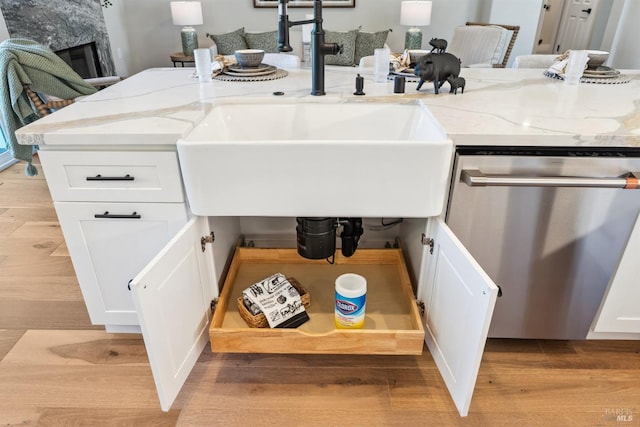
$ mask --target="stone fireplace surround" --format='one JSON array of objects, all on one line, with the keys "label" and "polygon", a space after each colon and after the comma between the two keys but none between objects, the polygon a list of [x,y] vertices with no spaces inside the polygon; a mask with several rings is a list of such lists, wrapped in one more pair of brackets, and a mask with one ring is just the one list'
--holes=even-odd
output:
[{"label": "stone fireplace surround", "polygon": [[15,38],[27,38],[48,46],[54,51],[60,51],[95,42],[101,74],[105,76],[115,75],[115,68],[109,43],[108,35],[102,11],[102,7],[99,0],[0,0],[0,9],[4,17],[10,37]]}]

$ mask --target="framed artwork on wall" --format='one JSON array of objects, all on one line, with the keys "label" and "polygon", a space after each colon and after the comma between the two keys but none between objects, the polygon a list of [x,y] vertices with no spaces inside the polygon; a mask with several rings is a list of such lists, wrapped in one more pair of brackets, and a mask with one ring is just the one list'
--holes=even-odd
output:
[{"label": "framed artwork on wall", "polygon": [[[355,0],[323,0],[323,7],[344,7],[351,8],[355,7]],[[254,6],[256,8],[274,8],[278,7],[278,0],[253,0]],[[309,8],[313,7],[313,0],[289,0],[287,5],[290,7],[294,7]]]}]

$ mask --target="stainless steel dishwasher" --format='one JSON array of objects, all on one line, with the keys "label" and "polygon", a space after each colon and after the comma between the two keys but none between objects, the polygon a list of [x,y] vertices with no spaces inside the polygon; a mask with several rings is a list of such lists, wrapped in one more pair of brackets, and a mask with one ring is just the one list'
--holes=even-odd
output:
[{"label": "stainless steel dishwasher", "polygon": [[446,222],[489,275],[501,287],[502,295],[497,301],[489,334],[493,337],[561,339],[585,339],[587,333],[640,210],[640,191],[636,190],[639,181],[629,173],[640,172],[640,149],[581,149],[551,148],[457,147]]}]

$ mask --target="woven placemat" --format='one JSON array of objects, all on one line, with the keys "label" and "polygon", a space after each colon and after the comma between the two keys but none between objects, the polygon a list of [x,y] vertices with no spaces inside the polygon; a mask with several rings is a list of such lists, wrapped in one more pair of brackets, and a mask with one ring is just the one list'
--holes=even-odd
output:
[{"label": "woven placemat", "polygon": [[230,75],[222,73],[213,77],[217,80],[228,81],[238,81],[242,82],[255,81],[263,81],[274,80],[286,77],[288,74],[287,70],[277,69],[275,72],[270,74],[257,76],[240,76]]},{"label": "woven placemat", "polygon": [[[622,84],[630,82],[630,77],[622,74],[620,74],[615,76],[606,78],[597,78],[581,77],[580,80],[581,83],[597,84]],[[546,70],[543,74],[547,77],[561,80],[565,79],[560,75]]]}]

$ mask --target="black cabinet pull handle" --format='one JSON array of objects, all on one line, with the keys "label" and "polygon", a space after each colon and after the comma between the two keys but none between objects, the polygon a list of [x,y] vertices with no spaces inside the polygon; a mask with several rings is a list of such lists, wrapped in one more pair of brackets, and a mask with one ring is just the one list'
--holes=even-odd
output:
[{"label": "black cabinet pull handle", "polygon": [[94,216],[95,218],[104,219],[140,219],[141,215],[136,212],[132,212],[134,213],[128,215],[126,214],[111,214],[107,211],[106,211],[102,214],[95,214]]},{"label": "black cabinet pull handle", "polygon": [[99,174],[98,174],[94,177],[86,177],[87,182],[88,181],[134,181],[136,178],[128,174],[122,177],[113,177],[103,176]]}]

